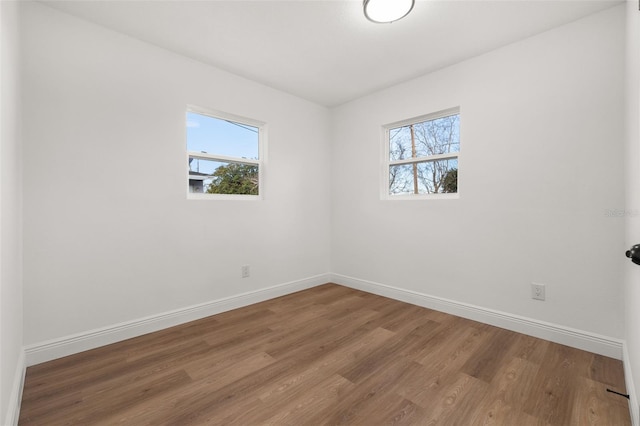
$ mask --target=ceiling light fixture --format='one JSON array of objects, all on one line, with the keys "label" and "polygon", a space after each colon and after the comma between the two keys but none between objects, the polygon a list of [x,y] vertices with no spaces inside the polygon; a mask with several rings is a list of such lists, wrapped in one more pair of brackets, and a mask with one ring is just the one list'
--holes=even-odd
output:
[{"label": "ceiling light fixture", "polygon": [[398,20],[406,16],[413,8],[415,0],[364,0],[363,5],[365,17],[371,21],[377,23],[390,23]]}]

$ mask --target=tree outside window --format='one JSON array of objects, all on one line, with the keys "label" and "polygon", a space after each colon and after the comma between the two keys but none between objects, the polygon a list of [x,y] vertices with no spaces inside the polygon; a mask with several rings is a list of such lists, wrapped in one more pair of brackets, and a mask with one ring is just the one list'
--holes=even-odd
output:
[{"label": "tree outside window", "polygon": [[460,115],[457,109],[434,114],[387,127],[386,131],[388,152],[388,194],[392,196],[399,195],[417,195],[451,193],[458,193],[458,160],[460,149]]},{"label": "tree outside window", "polygon": [[244,196],[254,197],[260,195],[262,161],[260,154],[263,143],[263,124],[221,113],[212,113],[191,107],[187,113],[188,188],[189,194]]}]

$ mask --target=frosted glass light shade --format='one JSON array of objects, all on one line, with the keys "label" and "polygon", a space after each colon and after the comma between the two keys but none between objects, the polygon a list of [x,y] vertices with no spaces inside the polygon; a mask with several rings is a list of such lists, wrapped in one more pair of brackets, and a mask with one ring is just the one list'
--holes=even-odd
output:
[{"label": "frosted glass light shade", "polygon": [[415,0],[364,0],[363,4],[365,17],[370,20],[377,23],[388,23],[399,20],[408,14],[412,10]]}]

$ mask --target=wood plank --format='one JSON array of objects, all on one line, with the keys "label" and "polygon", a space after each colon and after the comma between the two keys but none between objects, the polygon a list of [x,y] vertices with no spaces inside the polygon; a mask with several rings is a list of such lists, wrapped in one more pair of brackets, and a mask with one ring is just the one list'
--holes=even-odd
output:
[{"label": "wood plank", "polygon": [[474,357],[470,357],[460,370],[471,376],[489,383],[493,380],[494,376],[507,356],[517,337],[517,333],[502,329],[495,328],[491,328],[489,333],[492,333],[484,338],[491,341],[492,345],[484,345],[474,352]]},{"label": "wood plank", "polygon": [[478,424],[515,425],[536,423],[539,421],[534,417],[517,409],[521,402],[531,398],[530,385],[536,379],[540,366],[530,361],[515,356],[508,363],[502,365],[483,398],[474,407],[466,407],[467,411],[464,416],[469,420],[468,424]]},{"label": "wood plank", "polygon": [[572,412],[572,406],[575,399],[579,398],[578,393],[585,391],[579,387],[581,383],[578,379],[586,376],[589,372],[589,368],[593,354],[557,344],[551,342],[542,364],[538,374],[535,380],[532,384],[531,397],[525,404],[524,411],[552,425],[564,425],[571,424]]},{"label": "wood plank", "polygon": [[340,375],[334,374],[319,383],[312,386],[310,390],[297,394],[298,396],[287,404],[278,408],[274,415],[263,421],[263,414],[259,413],[253,418],[239,418],[233,419],[241,424],[290,425],[301,425],[306,423],[309,418],[317,412],[329,410],[354,389],[355,385]]},{"label": "wood plank", "polygon": [[625,424],[626,416],[622,415],[623,411],[627,408],[628,404],[626,399],[618,395],[606,392],[607,386],[602,383],[585,378],[578,378],[577,383],[582,392],[576,393],[576,397],[572,406],[572,422],[576,425],[592,426],[599,425],[610,425]]},{"label": "wood plank", "polygon": [[328,284],[28,368],[19,425],[192,425],[215,424],[259,425],[386,424],[411,425],[630,425],[627,399],[607,392],[607,388],[625,392],[624,373],[620,361],[338,285]]}]

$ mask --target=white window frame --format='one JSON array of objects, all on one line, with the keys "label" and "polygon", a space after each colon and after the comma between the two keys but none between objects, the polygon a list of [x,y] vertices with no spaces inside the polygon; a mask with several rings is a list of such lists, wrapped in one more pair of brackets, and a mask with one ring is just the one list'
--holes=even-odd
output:
[{"label": "white window frame", "polygon": [[[437,155],[399,160],[390,160],[390,130],[398,128],[453,115],[461,115],[460,111],[460,107],[455,107],[408,119],[387,124],[382,126],[382,148],[381,153],[382,157],[381,172],[381,200],[437,200],[458,199],[460,196],[460,175],[461,151]],[[395,195],[389,193],[389,183],[390,167],[398,165],[420,163],[427,161],[450,159],[458,159],[458,191],[455,193],[437,193],[417,194]]]},{"label": "white window frame", "polygon": [[258,129],[258,160],[198,152],[188,151],[188,143],[186,133],[186,121],[185,124],[185,142],[187,179],[187,183],[189,179],[189,158],[193,158],[231,163],[254,165],[258,166],[258,195],[242,194],[225,194],[191,193],[187,184],[187,199],[197,200],[260,200],[264,199],[264,169],[266,161],[265,157],[267,140],[267,124],[264,122],[228,113],[204,108],[191,105],[187,105],[186,113],[193,113],[207,116],[212,118],[231,121],[239,124],[243,124],[254,127]]}]

